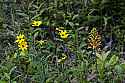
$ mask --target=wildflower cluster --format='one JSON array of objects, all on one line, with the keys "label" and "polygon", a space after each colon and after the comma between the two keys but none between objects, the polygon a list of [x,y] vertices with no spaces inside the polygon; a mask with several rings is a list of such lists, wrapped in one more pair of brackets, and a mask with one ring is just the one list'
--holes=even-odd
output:
[{"label": "wildflower cluster", "polygon": [[[48,34],[52,35],[54,36],[52,37],[57,37],[55,36],[56,34],[57,33],[61,39],[67,39],[69,35],[69,33],[67,32],[68,31],[63,28],[65,27],[60,27],[56,28],[53,30],[51,27],[45,26],[41,26],[42,22],[40,21],[33,21],[32,23],[32,27],[36,27],[41,29],[39,30],[48,30]],[[64,61],[69,57],[64,53],[61,55],[63,56],[59,58],[57,62],[60,63],[66,62]],[[39,41],[37,41],[37,46],[43,46],[47,41],[42,39]],[[53,32],[54,30],[55,32]],[[43,22],[43,24],[44,24],[44,23]],[[56,29],[57,30],[55,30],[55,29]],[[51,33],[52,33],[53,34],[51,34]]]},{"label": "wildflower cluster", "polygon": [[[67,31],[63,29],[65,28],[63,27],[58,27],[60,28],[56,28],[56,31],[60,32],[58,33],[60,36],[60,38],[65,39],[67,39],[69,35]],[[40,26],[42,23],[42,21],[33,21],[32,23],[32,27],[38,27],[42,29],[45,29],[47,27],[43,26],[45,27],[40,27]]]},{"label": "wildflower cluster", "polygon": [[17,40],[16,41],[18,44],[19,49],[22,51],[28,50],[27,49],[28,47],[25,36],[23,35],[25,34],[19,34],[16,38]]}]

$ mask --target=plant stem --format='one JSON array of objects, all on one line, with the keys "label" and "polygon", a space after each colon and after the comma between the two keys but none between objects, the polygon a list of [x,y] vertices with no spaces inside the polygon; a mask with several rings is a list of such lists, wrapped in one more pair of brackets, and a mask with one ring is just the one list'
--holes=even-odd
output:
[{"label": "plant stem", "polygon": [[95,59],[94,62],[95,60],[96,71],[96,75],[97,79],[96,77],[96,83],[98,83],[98,78],[97,80],[98,76],[98,72],[97,63],[96,50],[97,49],[93,49],[93,54]]}]

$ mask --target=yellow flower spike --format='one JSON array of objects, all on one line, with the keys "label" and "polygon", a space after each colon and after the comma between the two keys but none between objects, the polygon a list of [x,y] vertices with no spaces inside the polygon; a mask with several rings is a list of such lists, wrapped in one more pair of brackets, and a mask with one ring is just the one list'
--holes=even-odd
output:
[{"label": "yellow flower spike", "polygon": [[95,49],[99,47],[101,44],[101,37],[98,33],[96,29],[97,28],[93,28],[89,34],[88,43],[88,47],[91,48]]},{"label": "yellow flower spike", "polygon": [[62,29],[59,33],[60,37],[64,39],[68,38],[68,34],[69,35],[66,30],[63,31]]},{"label": "yellow flower spike", "polygon": [[38,27],[42,24],[42,21],[34,21],[33,20],[32,25],[34,28],[35,26]]}]

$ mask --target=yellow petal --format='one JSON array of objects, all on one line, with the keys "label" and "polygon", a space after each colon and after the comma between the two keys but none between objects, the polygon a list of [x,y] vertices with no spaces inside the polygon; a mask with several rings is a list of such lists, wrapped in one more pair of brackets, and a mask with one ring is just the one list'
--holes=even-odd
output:
[{"label": "yellow petal", "polygon": [[42,23],[42,21],[33,21],[32,24],[32,26],[40,26]]}]

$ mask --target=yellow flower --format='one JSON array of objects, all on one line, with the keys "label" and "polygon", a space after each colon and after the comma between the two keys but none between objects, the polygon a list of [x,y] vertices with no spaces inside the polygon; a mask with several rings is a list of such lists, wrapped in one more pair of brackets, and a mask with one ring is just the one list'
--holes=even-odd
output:
[{"label": "yellow flower", "polygon": [[33,21],[32,24],[33,27],[36,26],[38,27],[39,26],[42,24],[42,21]]},{"label": "yellow flower", "polygon": [[68,34],[69,35],[66,30],[63,31],[62,29],[59,33],[60,37],[64,39],[68,38]]},{"label": "yellow flower", "polygon": [[18,34],[20,35],[15,38],[17,38],[16,42],[19,43],[23,42],[24,41],[26,40],[24,38],[26,37],[22,34]]},{"label": "yellow flower", "polygon": [[19,44],[26,41],[24,40],[26,39],[19,39],[21,40],[17,40],[15,41],[19,43]]},{"label": "yellow flower", "polygon": [[68,57],[64,54],[62,54],[63,57],[56,62],[61,63],[63,63],[67,58]]},{"label": "yellow flower", "polygon": [[27,42],[20,42],[22,43],[18,44],[19,49],[23,50],[21,51],[27,50],[28,47]]}]

